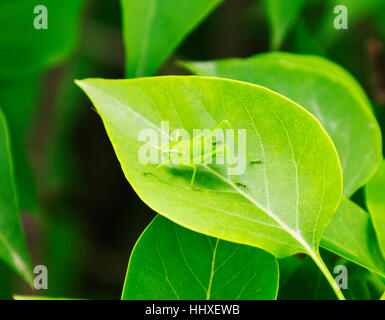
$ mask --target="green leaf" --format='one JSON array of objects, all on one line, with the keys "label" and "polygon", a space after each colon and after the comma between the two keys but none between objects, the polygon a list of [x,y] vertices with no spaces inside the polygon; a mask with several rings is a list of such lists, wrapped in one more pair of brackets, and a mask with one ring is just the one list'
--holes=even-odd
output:
[{"label": "green leaf", "polygon": [[265,251],[251,247],[232,243],[203,235],[181,227],[158,215],[144,232],[136,244],[130,260],[122,296],[123,300],[133,300],[140,299],[151,300],[168,299],[227,300],[276,299],[278,286],[278,266],[275,258]]},{"label": "green leaf", "polygon": [[371,221],[370,217],[367,212],[351,201],[346,199],[342,199],[340,206],[323,235],[321,242],[322,247],[358,264],[384,277],[385,277],[385,261],[381,253]]},{"label": "green leaf", "polygon": [[301,55],[279,52],[257,55],[247,59],[233,59],[204,62],[183,62],[183,65],[196,74],[206,76],[221,77],[244,81],[264,86],[281,94],[291,99],[307,109],[319,120],[332,139],[337,149],[343,171],[344,181],[344,195],[349,198],[354,192],[367,183],[382,160],[382,141],[380,128],[372,113],[370,103],[363,90],[352,76],[339,66],[321,57]]},{"label": "green leaf", "polygon": [[126,50],[126,76],[130,78],[144,76],[152,75],[189,32],[211,12],[222,0],[154,0],[121,0],[123,15],[123,25],[124,39]]},{"label": "green leaf", "polygon": [[271,32],[271,48],[275,50],[280,48],[286,36],[295,24],[297,20],[301,13],[303,7],[305,3],[305,0],[278,1],[276,0],[264,0],[267,15],[270,26]]},{"label": "green leaf", "polygon": [[366,186],[366,200],[367,206],[373,222],[374,228],[376,232],[382,252],[385,256],[385,161],[379,168],[375,175]]},{"label": "green leaf", "polygon": [[0,81],[0,104],[3,108],[3,111],[8,121],[9,129],[12,134],[11,139],[11,143],[13,147],[13,151],[16,181],[19,199],[19,204],[21,209],[36,213],[38,207],[37,198],[36,184],[30,161],[31,157],[29,152],[28,143],[30,141],[33,119],[35,119],[35,109],[37,102],[38,85],[42,79],[38,76],[28,77],[24,77],[16,81]]},{"label": "green leaf", "polygon": [[[303,108],[289,100],[265,88],[250,84],[223,79],[192,77],[160,77],[131,80],[114,80],[90,79],[76,82],[88,94],[102,118],[109,137],[128,180],[141,199],[157,212],[185,227],[221,239],[259,247],[279,257],[284,257],[301,252],[309,254],[323,271],[336,291],[340,291],[317,254],[321,236],[338,206],[342,191],[342,174],[336,151],[330,139],[317,120]],[[212,165],[205,163],[199,167],[196,182],[198,191],[190,186],[192,170],[183,166],[158,168],[152,175],[145,174],[149,167],[138,162],[138,152],[143,143],[138,142],[138,134],[145,129],[152,129],[159,134],[161,120],[170,121],[170,128],[183,128],[192,134],[193,129],[213,128],[224,120],[228,121],[234,129],[244,129],[247,133],[247,152],[254,159],[264,159],[260,164],[247,163],[244,174],[238,177],[247,187],[237,185],[228,175],[226,165]]]},{"label": "green leaf", "polygon": [[32,270],[27,250],[25,244],[22,230],[18,214],[18,209],[15,186],[12,159],[11,161],[10,141],[7,127],[5,119],[0,111],[0,258],[10,267],[21,276],[30,284],[32,283]]},{"label": "green leaf", "polygon": [[[60,62],[68,56],[75,47],[78,35],[78,22],[84,1],[82,0],[61,1],[53,0],[2,0],[0,3],[0,77],[17,77],[21,75],[29,75],[34,74],[43,69],[54,65]],[[34,24],[34,19],[40,15],[34,12],[34,8],[39,5],[45,5],[48,11],[48,29],[35,29]]]}]

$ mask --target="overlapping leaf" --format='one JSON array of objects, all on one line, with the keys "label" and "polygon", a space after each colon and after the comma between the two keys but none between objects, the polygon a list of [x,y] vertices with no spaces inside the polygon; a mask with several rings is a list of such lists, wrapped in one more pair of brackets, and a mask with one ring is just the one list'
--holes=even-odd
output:
[{"label": "overlapping leaf", "polygon": [[338,209],[329,225],[323,235],[321,242],[321,246],[378,274],[385,278],[385,261],[381,253],[373,226],[369,215],[357,205],[349,200],[343,198]]},{"label": "overlapping leaf", "polygon": [[158,215],[144,232],[138,241],[131,256],[124,287],[122,298],[130,300],[140,299],[149,300],[169,299],[231,300],[276,299],[278,287],[278,266],[275,258],[265,251],[252,247],[236,244],[202,235],[181,227]]},{"label": "overlapping leaf", "polygon": [[379,240],[380,246],[385,257],[385,161],[379,168],[375,175],[366,186],[366,200],[367,206],[369,210],[377,236]]}]

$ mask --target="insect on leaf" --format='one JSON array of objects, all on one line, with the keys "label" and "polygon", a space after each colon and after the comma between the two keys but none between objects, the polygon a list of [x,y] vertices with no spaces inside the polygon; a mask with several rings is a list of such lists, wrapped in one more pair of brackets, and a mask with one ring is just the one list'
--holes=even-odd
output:
[{"label": "insect on leaf", "polygon": [[344,181],[344,196],[349,197],[362,186],[366,184],[374,173],[382,160],[382,141],[380,128],[371,110],[370,102],[363,90],[354,78],[341,67],[321,57],[278,52],[258,55],[245,59],[229,59],[216,61],[198,62],[183,62],[183,65],[196,74],[204,76],[220,77],[244,81],[264,86],[285,96],[299,104],[311,112],[321,123],[332,139],[337,149],[343,171]]},{"label": "insect on leaf", "polygon": [[[76,82],[89,96],[100,114],[127,179],[142,200],[158,213],[187,228],[221,239],[262,248],[278,257],[284,257],[301,252],[309,254],[323,271],[338,293],[333,279],[318,255],[318,247],[322,234],[338,206],[342,192],[342,175],[337,153],[332,142],[318,121],[303,108],[282,96],[262,87],[246,83],[222,79],[174,76],[126,80],[89,79]],[[148,166],[138,161],[138,152],[143,143],[137,140],[141,131],[151,128],[160,134],[160,122],[166,119],[172,128],[182,128],[192,134],[193,129],[213,128],[223,120],[227,120],[234,129],[244,129],[247,134],[247,153],[254,159],[264,159],[260,164],[247,163],[244,173],[237,177],[247,186],[239,186],[228,174],[226,166],[205,164],[199,167],[196,178],[198,191],[190,186],[192,169],[181,166],[164,166],[150,175],[144,174]]]}]

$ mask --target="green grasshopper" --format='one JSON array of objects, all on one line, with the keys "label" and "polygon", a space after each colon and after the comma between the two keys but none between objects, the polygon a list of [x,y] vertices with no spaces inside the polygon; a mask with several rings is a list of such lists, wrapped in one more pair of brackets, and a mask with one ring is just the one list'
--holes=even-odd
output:
[{"label": "green grasshopper", "polygon": [[[231,168],[235,173],[234,162],[232,156],[232,152],[229,146],[223,142],[221,138],[218,139],[217,130],[225,126],[229,129],[233,128],[228,120],[223,120],[211,130],[206,129],[201,133],[196,135],[191,139],[183,139],[179,142],[178,137],[162,147],[154,146],[161,152],[161,164],[159,164],[154,168],[144,173],[149,174],[157,169],[167,165],[179,165],[189,167],[193,169],[193,172],[190,184],[194,189],[198,190],[198,188],[194,186],[194,183],[197,171],[197,165],[203,165],[211,163],[213,157],[226,156]],[[262,160],[254,160],[245,152],[246,159],[251,163],[262,163]],[[246,187],[244,183],[240,182],[236,175],[233,172],[232,176],[236,184]],[[238,137],[234,136],[238,144],[239,144]],[[214,136],[216,140],[213,140]]]}]

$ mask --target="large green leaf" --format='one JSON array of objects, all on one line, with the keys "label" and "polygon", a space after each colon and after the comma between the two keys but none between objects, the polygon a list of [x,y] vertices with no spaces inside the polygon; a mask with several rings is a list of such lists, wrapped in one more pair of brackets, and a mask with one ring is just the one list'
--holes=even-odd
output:
[{"label": "large green leaf", "polygon": [[300,14],[303,7],[305,3],[305,0],[278,1],[278,0],[264,0],[266,11],[270,26],[271,32],[271,47],[274,49],[279,49],[286,36],[295,23]]},{"label": "large green leaf", "polygon": [[[74,48],[76,44],[78,32],[77,33],[78,22],[82,7],[83,0],[60,1],[54,0],[0,0],[0,77],[17,77],[21,75],[28,75],[33,74],[46,67],[51,66],[63,60]],[[35,29],[34,24],[34,20],[39,15],[34,13],[34,8],[40,5],[45,5],[48,11],[48,29]]]},{"label": "large green leaf", "polygon": [[131,256],[122,296],[124,300],[143,299],[147,300],[172,299],[227,300],[276,299],[278,287],[278,266],[275,258],[267,252],[253,247],[236,244],[210,237],[183,228],[158,215],[141,236],[137,243]]},{"label": "large green leaf", "polygon": [[382,160],[382,149],[381,132],[377,122],[372,113],[370,103],[363,90],[352,76],[339,66],[321,57],[276,52],[258,55],[247,59],[233,59],[204,62],[186,62],[182,63],[189,69],[198,75],[221,77],[244,81],[264,86],[286,96],[307,109],[319,120],[332,139],[337,149],[341,163],[344,177],[344,194],[347,198],[363,185],[367,183]]},{"label": "large green leaf", "polygon": [[126,50],[126,76],[130,78],[134,77],[147,76],[152,75],[183,39],[195,26],[219,4],[222,0],[154,0],[121,0],[122,10],[123,8],[124,39]]},{"label": "large green leaf", "polygon": [[321,242],[322,247],[358,264],[384,277],[385,277],[385,261],[381,253],[369,214],[351,201],[343,198],[339,207],[332,220],[323,235]]},{"label": "large green leaf", "polygon": [[29,256],[25,244],[22,230],[19,218],[14,176],[10,150],[10,141],[7,126],[3,115],[0,111],[0,258],[10,267],[24,278],[28,283],[32,284],[32,269],[30,263]]},{"label": "large green leaf", "polygon": [[[318,245],[322,234],[337,208],[341,195],[341,170],[336,151],[330,139],[317,120],[303,108],[282,96],[262,87],[250,84],[222,79],[191,77],[161,77],[135,80],[114,80],[90,79],[77,82],[89,96],[100,114],[126,177],[140,197],[153,209],[177,223],[193,230],[222,239],[263,248],[280,258],[300,252],[308,253],[317,260]],[[247,133],[247,151],[253,159],[264,159],[262,164],[247,163],[245,173],[238,177],[247,187],[238,186],[228,175],[225,165],[203,165],[199,167],[196,182],[198,191],[190,187],[191,169],[180,166],[159,168],[151,175],[144,174],[152,165],[143,165],[138,160],[138,150],[144,144],[138,141],[138,135],[142,130],[151,128],[160,133],[161,120],[170,121],[170,128],[184,128],[192,135],[193,129],[213,128],[224,120],[228,120],[234,129],[245,129]]]},{"label": "large green leaf", "polygon": [[384,255],[385,255],[385,162],[383,162],[375,175],[366,186],[366,201],[373,223],[375,229],[379,240],[380,246]]}]

